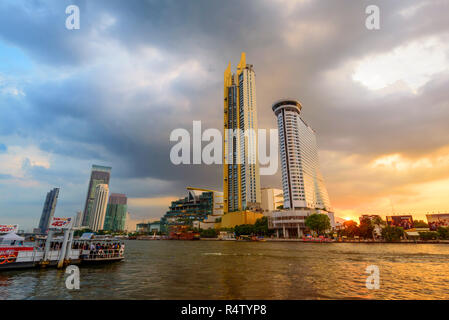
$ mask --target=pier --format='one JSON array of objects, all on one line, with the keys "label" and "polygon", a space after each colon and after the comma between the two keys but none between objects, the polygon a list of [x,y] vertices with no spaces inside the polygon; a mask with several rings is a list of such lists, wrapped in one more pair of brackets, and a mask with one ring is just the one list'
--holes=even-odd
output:
[{"label": "pier", "polygon": [[[14,233],[9,233],[0,237],[0,270],[6,270],[26,268],[39,268],[54,267],[61,268],[71,264],[76,265],[81,264],[104,263],[109,263],[123,260],[125,247],[123,241],[113,238],[94,238],[92,233],[78,239],[74,239],[74,233],[75,229],[71,228],[71,224],[69,222],[66,228],[59,226],[50,228],[46,238],[37,238],[32,245],[25,245],[25,238],[19,236]],[[56,236],[59,232],[63,236]]]}]

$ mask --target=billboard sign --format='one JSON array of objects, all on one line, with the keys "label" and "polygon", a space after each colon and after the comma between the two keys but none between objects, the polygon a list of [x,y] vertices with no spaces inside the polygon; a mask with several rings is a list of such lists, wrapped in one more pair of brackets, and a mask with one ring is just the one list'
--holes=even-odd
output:
[{"label": "billboard sign", "polygon": [[65,218],[57,217],[53,217],[49,228],[58,229],[67,229],[71,227],[72,225],[72,218]]},{"label": "billboard sign", "polygon": [[0,225],[0,234],[3,233],[7,233],[12,232],[17,233],[18,231],[19,226],[16,224],[12,225]]},{"label": "billboard sign", "polygon": [[31,252],[35,249],[32,247],[25,247],[13,246],[10,246],[6,247],[0,247],[0,265],[3,264],[15,263],[18,256],[21,251]]},{"label": "billboard sign", "polygon": [[449,227],[449,213],[445,213],[447,214],[427,214],[426,217],[428,222],[429,228],[432,232],[438,229],[438,227]]},{"label": "billboard sign", "polygon": [[405,230],[413,229],[414,227],[413,219],[411,215],[402,215],[400,216],[387,216],[386,219],[388,225],[391,226],[401,227]]}]

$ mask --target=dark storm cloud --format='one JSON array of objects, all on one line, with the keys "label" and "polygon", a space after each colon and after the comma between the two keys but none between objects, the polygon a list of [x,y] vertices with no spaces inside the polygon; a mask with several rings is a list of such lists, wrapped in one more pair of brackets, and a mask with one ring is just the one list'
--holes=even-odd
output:
[{"label": "dark storm cloud", "polygon": [[[408,94],[397,97],[388,96],[384,98],[371,99],[365,98],[360,93],[360,99],[349,103],[344,111],[334,108],[331,112],[332,117],[321,117],[317,114],[313,114],[322,125],[320,129],[322,146],[329,150],[338,150],[363,154],[379,155],[400,152],[414,157],[423,155],[448,144],[449,128],[446,123],[449,118],[449,103],[447,99],[447,88],[449,84],[449,80],[447,76],[441,79],[437,79],[425,86],[420,95]],[[338,131],[337,137],[333,134]]]},{"label": "dark storm cloud", "polygon": [[33,59],[52,65],[58,66],[76,64],[80,63],[88,58],[83,50],[83,40],[86,36],[87,28],[67,38],[67,31],[64,26],[66,18],[65,9],[68,5],[76,3],[82,8],[85,9],[85,1],[68,1],[34,0],[32,1],[3,1],[0,5],[0,38],[7,42],[19,47],[23,50]]},{"label": "dark storm cloud", "polygon": [[[131,197],[155,196],[173,194],[183,195],[185,186],[191,185],[221,189],[221,166],[173,166],[169,160],[169,135],[173,129],[181,127],[191,130],[192,120],[203,120],[203,128],[222,126],[222,73],[229,60],[236,66],[241,51],[247,51],[247,62],[255,65],[257,77],[257,96],[260,127],[276,127],[270,106],[273,101],[285,96],[297,97],[304,105],[304,116],[317,132],[321,149],[366,154],[380,154],[399,152],[418,155],[447,144],[449,111],[447,95],[448,77],[444,74],[432,80],[415,95],[406,93],[374,96],[366,88],[354,83],[333,83],[326,80],[326,72],[339,69],[347,63],[371,55],[387,52],[398,46],[433,35],[447,35],[449,26],[447,1],[430,1],[411,18],[400,15],[399,11],[418,5],[420,1],[297,1],[295,5],[282,1],[96,1],[7,1],[0,4],[0,39],[23,50],[35,64],[56,77],[37,76],[21,85],[26,96],[15,98],[1,97],[3,115],[0,119],[0,133],[15,134],[34,140],[43,151],[84,160],[103,161],[113,166],[113,175],[121,181],[117,188]],[[200,71],[189,65],[159,90],[156,83],[139,87],[139,76],[135,77],[135,84],[124,79],[129,72],[155,73],[162,79],[188,61],[197,61]],[[381,8],[381,31],[368,31],[365,27],[365,6],[376,3]],[[65,7],[72,3],[81,6],[81,30],[71,31],[65,29]],[[134,66],[122,60],[123,56],[137,57],[148,48],[155,48],[160,56],[155,63],[142,62]],[[147,187],[130,181],[147,178],[169,181],[170,185]],[[53,179],[46,168],[30,169],[30,174],[49,182]],[[280,186],[279,173],[274,177],[263,177],[262,184]]]}]

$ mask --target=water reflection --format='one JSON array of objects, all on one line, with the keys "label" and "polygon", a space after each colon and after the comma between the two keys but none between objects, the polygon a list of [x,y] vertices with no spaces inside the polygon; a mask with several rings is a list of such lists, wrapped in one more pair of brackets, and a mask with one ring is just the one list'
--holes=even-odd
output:
[{"label": "water reflection", "polygon": [[[449,246],[436,244],[343,244],[222,242],[210,241],[128,241],[125,262],[80,268],[80,290],[68,290],[65,286],[66,275],[62,269],[8,271],[0,273],[0,299],[449,299],[449,290],[445,284],[449,274]],[[365,270],[368,265],[377,265],[380,269],[380,290],[368,290],[365,286],[366,276]]]}]

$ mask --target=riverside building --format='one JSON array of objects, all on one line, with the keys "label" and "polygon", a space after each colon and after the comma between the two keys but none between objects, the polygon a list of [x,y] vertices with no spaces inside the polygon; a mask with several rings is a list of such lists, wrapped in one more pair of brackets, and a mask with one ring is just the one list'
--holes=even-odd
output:
[{"label": "riverside building", "polygon": [[85,206],[83,214],[82,226],[88,226],[91,219],[91,214],[93,207],[95,198],[95,194],[97,185],[102,184],[109,185],[111,169],[113,168],[109,167],[101,166],[97,165],[93,165],[92,168],[86,199]]},{"label": "riverside building", "polygon": [[75,217],[73,225],[74,228],[80,228],[82,225],[83,213],[82,211],[78,211]]},{"label": "riverside building", "polygon": [[[257,138],[257,132],[258,128],[257,117],[255,73],[253,66],[246,63],[246,54],[242,53],[240,62],[238,64],[236,73],[232,73],[230,62],[224,73],[224,130],[225,134],[223,148],[223,175],[224,211],[225,213],[245,210],[259,206],[261,201],[260,196],[260,183]],[[228,134],[231,129],[232,133]]]},{"label": "riverside building", "polygon": [[272,109],[277,119],[279,135],[279,145],[282,168],[282,183],[284,199],[283,210],[274,211],[269,217],[269,227],[276,230],[277,236],[290,237],[302,237],[305,226],[305,218],[312,213],[323,213],[329,216],[332,228],[334,225],[334,219],[328,195],[320,169],[319,165],[318,152],[315,132],[300,116],[302,105],[296,99],[282,99],[273,104]]},{"label": "riverside building", "polygon": [[223,180],[224,214],[219,227],[229,228],[242,224],[252,224],[259,218],[263,216],[260,209],[261,201],[257,131],[258,133],[255,74],[253,65],[246,63],[246,54],[243,52],[235,74],[231,72],[230,62],[224,73],[224,132],[223,155]]},{"label": "riverside building", "polygon": [[146,222],[140,223],[139,222],[136,226],[136,231],[139,233],[147,233],[152,234],[157,233],[161,231],[161,225],[160,221],[153,221],[155,222],[151,222],[145,223]]},{"label": "riverside building", "polygon": [[42,212],[39,224],[38,230],[35,230],[42,234],[46,233],[49,227],[51,221],[54,215],[58,197],[59,195],[59,188],[55,188],[53,189],[47,193]]},{"label": "riverside building", "polygon": [[107,206],[105,218],[104,225],[103,229],[105,230],[118,232],[119,231],[124,231],[126,227],[127,209],[127,198],[125,194],[111,193]]},{"label": "riverside building", "polygon": [[108,202],[109,188],[107,184],[98,184],[96,187],[94,200],[92,210],[90,217],[89,226],[91,230],[95,231],[104,230],[104,224],[107,205]]},{"label": "riverside building", "polygon": [[264,214],[266,214],[272,211],[274,211],[283,207],[284,203],[283,190],[279,189],[271,188],[262,188],[261,191],[261,208]]},{"label": "riverside building", "polygon": [[171,227],[182,226],[189,226],[204,229],[209,229],[214,227],[216,222],[223,216],[223,193],[217,191],[206,189],[187,187],[187,197],[171,202],[169,209],[161,220],[161,229],[165,232],[169,232]]}]

